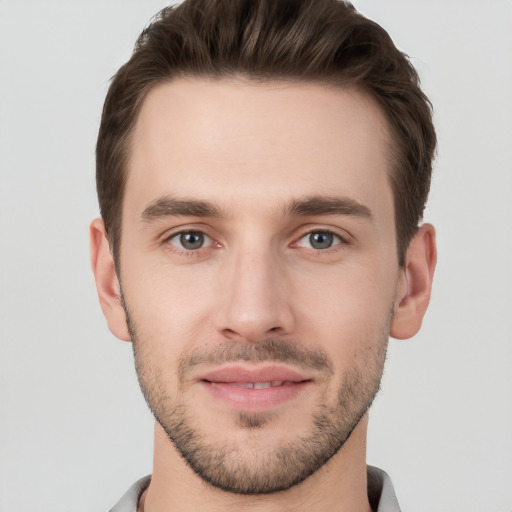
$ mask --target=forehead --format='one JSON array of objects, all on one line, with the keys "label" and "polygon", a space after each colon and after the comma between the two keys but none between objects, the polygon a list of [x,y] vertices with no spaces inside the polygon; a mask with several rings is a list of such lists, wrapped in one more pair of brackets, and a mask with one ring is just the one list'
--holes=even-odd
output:
[{"label": "forehead", "polygon": [[354,90],[311,83],[283,82],[258,83],[239,79],[208,80],[180,78],[155,87],[144,100],[133,134],[129,161],[125,201],[127,209],[142,210],[148,202],[162,195],[170,194],[218,202],[226,212],[233,208],[268,205],[279,206],[302,196],[321,195],[347,196],[359,202],[370,203],[379,208],[393,208],[388,175],[388,130],[384,116],[377,105],[367,96]]}]

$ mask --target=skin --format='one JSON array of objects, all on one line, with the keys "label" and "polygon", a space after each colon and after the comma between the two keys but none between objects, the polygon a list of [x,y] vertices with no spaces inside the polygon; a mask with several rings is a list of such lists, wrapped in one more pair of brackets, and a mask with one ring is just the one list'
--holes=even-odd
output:
[{"label": "skin", "polygon": [[[156,423],[153,479],[140,504],[147,511],[242,511],[370,511],[366,490],[365,451],[368,407],[381,376],[388,336],[407,339],[418,331],[429,300],[436,257],[434,228],[424,224],[409,246],[405,267],[398,267],[392,190],[389,181],[389,131],[382,112],[370,98],[356,91],[305,83],[276,83],[258,84],[238,79],[213,81],[181,78],[153,89],[145,100],[133,135],[122,217],[119,279],[116,273],[101,218],[91,223],[91,259],[101,305],[111,330],[119,339],[134,341],[139,379],[154,412],[167,422],[172,406],[185,406],[192,426],[210,446],[231,446],[237,455],[227,462],[266,467],[280,447],[299,444],[314,428],[314,415],[323,404],[333,411],[330,421],[335,424],[346,411],[356,425],[342,449],[305,480],[279,493],[254,495],[236,494],[207,485],[186,463],[160,424]],[[198,378],[223,365],[207,358],[221,347],[235,347],[244,354],[255,354],[269,340],[326,356],[329,370],[315,370],[294,360],[278,364],[307,375],[309,384],[292,398],[256,409],[244,402],[240,408],[213,395]],[[196,210],[176,215],[176,202],[159,209],[154,205],[161,198],[207,202],[215,207],[215,213]],[[194,251],[179,245],[183,231],[204,232],[206,242]],[[331,247],[318,249],[311,246],[310,233],[334,233]],[[338,397],[341,389],[354,389],[357,384],[362,390],[351,404],[339,408]],[[289,207],[313,198],[323,198],[323,210]],[[268,367],[270,362],[252,360],[235,364],[250,371]],[[206,354],[206,361],[185,369],[179,365],[197,353]],[[258,426],[250,428],[239,419],[246,409],[258,418]],[[325,200],[337,200],[336,208],[326,213]],[[127,324],[126,311],[130,314],[131,331]]]}]

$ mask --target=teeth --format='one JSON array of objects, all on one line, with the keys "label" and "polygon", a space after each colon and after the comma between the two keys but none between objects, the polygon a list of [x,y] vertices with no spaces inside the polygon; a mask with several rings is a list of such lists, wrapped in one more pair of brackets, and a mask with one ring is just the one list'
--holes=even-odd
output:
[{"label": "teeth", "polygon": [[241,383],[235,382],[233,383],[228,383],[229,385],[234,387],[249,388],[254,388],[254,384],[252,383]]},{"label": "teeth", "polygon": [[255,388],[253,389],[260,389],[267,388],[271,387],[272,383],[270,382],[264,382],[260,383],[254,383],[253,387]]},{"label": "teeth", "polygon": [[237,387],[253,389],[262,389],[272,387],[282,386],[285,382],[286,381],[272,381],[270,382],[245,383],[238,382],[230,383],[229,384],[230,386]]}]

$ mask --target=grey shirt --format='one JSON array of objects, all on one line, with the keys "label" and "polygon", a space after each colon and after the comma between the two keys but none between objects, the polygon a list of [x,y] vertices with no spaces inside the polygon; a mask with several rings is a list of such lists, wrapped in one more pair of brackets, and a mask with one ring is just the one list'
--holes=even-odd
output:
[{"label": "grey shirt", "polygon": [[[388,475],[383,471],[375,467],[367,466],[368,486],[368,494],[371,507],[376,512],[400,512],[399,506],[392,483]],[[132,485],[119,501],[109,512],[137,512],[138,502],[143,492],[149,485],[152,476],[146,476]]]}]

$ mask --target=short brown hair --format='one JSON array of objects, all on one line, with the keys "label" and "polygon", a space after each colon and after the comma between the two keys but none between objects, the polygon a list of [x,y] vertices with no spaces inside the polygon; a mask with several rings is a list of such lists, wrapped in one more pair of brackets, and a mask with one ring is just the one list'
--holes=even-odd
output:
[{"label": "short brown hair", "polygon": [[377,24],[358,13],[350,3],[338,0],[186,0],[178,6],[164,8],[140,35],[130,60],[119,69],[112,81],[104,105],[96,152],[96,174],[99,203],[114,258],[118,264],[121,229],[121,214],[131,134],[144,99],[150,90],[159,84],[179,76],[220,78],[234,76],[244,76],[258,81],[277,80],[312,81],[356,88],[370,95],[380,106],[388,121],[392,139],[393,164],[390,175],[394,199],[399,265],[404,265],[406,251],[422,217],[429,190],[436,139],[430,102],[420,88],[418,75],[406,56],[396,48],[386,31]]}]

